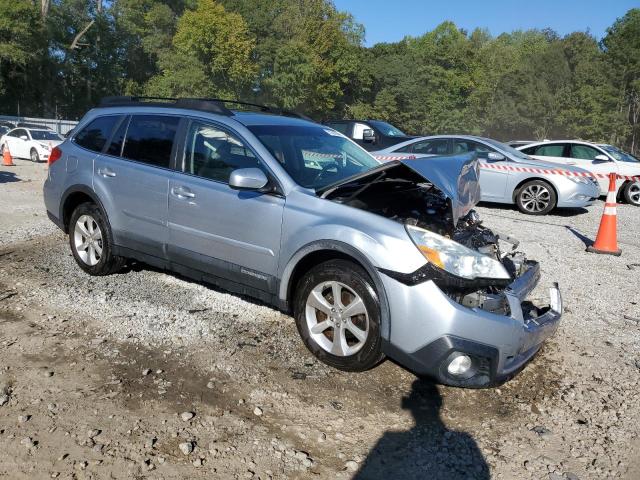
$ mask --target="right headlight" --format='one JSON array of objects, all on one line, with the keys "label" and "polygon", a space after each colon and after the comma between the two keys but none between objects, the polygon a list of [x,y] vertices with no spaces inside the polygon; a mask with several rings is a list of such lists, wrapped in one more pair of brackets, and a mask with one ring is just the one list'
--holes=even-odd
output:
[{"label": "right headlight", "polygon": [[428,261],[435,266],[452,274],[467,279],[485,278],[502,279],[510,279],[510,275],[502,264],[497,260],[481,253],[468,248],[455,241],[416,226],[406,225],[406,230],[417,247]]}]

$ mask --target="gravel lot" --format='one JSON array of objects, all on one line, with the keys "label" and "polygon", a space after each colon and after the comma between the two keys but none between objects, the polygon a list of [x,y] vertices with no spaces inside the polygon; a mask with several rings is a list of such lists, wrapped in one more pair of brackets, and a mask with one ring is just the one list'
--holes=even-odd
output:
[{"label": "gravel lot", "polygon": [[617,258],[584,253],[585,243],[596,234],[603,205],[536,218],[524,216],[511,207],[478,207],[486,225],[521,239],[521,249],[542,262],[543,282],[534,295],[544,297],[547,283],[559,282],[567,310],[557,334],[517,378],[494,390],[465,390],[436,386],[389,362],[363,374],[346,374],[321,365],[305,350],[291,318],[261,304],[137,264],[123,273],[104,278],[87,277],[73,262],[65,236],[47,220],[40,194],[47,167],[16,159],[17,167],[0,167],[0,475],[15,478],[346,478],[369,479],[412,478],[505,478],[564,479],[640,478],[640,312],[638,289],[640,274],[640,209],[624,205],[618,208],[618,233],[623,255]]}]

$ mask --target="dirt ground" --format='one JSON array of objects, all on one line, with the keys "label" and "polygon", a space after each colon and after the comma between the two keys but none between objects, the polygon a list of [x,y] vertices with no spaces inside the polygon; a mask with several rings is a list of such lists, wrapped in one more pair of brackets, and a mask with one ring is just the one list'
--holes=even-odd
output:
[{"label": "dirt ground", "polygon": [[543,217],[526,217],[511,207],[482,205],[478,209],[487,226],[521,239],[521,250],[542,262],[543,281],[534,294],[544,298],[548,283],[559,282],[567,310],[556,335],[518,377],[496,389],[466,390],[435,385],[388,361],[368,373],[342,373],[317,362],[304,348],[291,317],[258,303],[136,263],[112,277],[90,278],[75,265],[65,236],[48,221],[40,193],[47,166],[16,159],[17,167],[0,167],[0,476],[11,478],[222,478],[288,479],[325,478],[387,479],[396,478],[563,479],[640,478],[640,294],[640,209],[624,205],[618,208],[619,242],[624,254],[619,258],[584,253],[584,246],[596,233],[604,204]]}]

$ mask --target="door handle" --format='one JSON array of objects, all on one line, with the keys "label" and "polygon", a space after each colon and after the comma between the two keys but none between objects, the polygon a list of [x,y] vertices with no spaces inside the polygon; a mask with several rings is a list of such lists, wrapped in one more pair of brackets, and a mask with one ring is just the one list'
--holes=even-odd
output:
[{"label": "door handle", "polygon": [[576,165],[576,162],[567,162],[568,165]]},{"label": "door handle", "polygon": [[116,175],[117,174],[113,171],[107,168],[102,168],[104,169],[98,169],[98,174],[104,177],[115,177]]},{"label": "door handle", "polygon": [[189,189],[185,187],[181,186],[182,187],[173,187],[171,190],[172,195],[182,199],[187,198],[195,198],[196,195]]}]

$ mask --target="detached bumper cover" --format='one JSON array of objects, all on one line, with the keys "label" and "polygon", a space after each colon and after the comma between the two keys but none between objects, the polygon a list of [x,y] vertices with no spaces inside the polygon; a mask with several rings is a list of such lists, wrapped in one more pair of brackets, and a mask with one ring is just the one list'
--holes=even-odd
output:
[{"label": "detached bumper cover", "polygon": [[[447,296],[431,281],[412,286],[408,286],[391,277],[382,275],[391,309],[391,330],[385,342],[385,351],[387,355],[419,374],[432,376],[443,383],[459,386],[483,387],[502,382],[516,374],[537,352],[544,341],[555,333],[562,314],[562,298],[557,284],[553,284],[549,290],[550,304],[541,309],[524,300],[539,282],[540,268],[538,263],[530,261],[528,270],[506,287],[503,293],[509,306],[509,315],[502,315],[476,308],[464,307]],[[448,361],[460,353],[467,354],[474,360],[474,375],[467,378],[455,378],[447,372]]]}]

